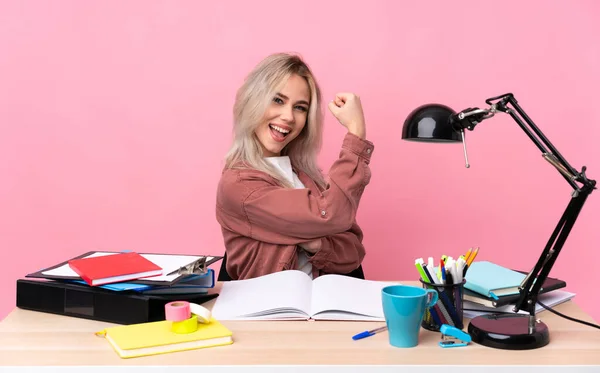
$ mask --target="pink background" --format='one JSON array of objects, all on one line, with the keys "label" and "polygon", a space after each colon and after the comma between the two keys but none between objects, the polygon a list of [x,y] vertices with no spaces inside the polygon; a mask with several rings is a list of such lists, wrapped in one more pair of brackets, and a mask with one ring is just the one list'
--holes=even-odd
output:
[{"label": "pink background", "polygon": [[[134,250],[144,252],[222,254],[224,249],[214,210],[216,184],[230,140],[233,97],[245,74],[266,54],[281,51],[299,51],[311,64],[328,100],[339,90],[360,93],[368,121],[368,138],[377,145],[372,161],[373,178],[362,201],[359,216],[368,253],[363,266],[369,279],[418,279],[414,258],[446,254],[457,257],[471,246],[482,247],[478,259],[527,270],[532,267],[569,200],[570,188],[509,116],[503,115],[481,124],[467,139],[471,169],[465,169],[461,146],[416,144],[400,141],[403,120],[414,107],[427,102],[443,102],[458,110],[483,105],[486,98],[512,91],[527,112],[574,167],[588,166],[590,178],[600,179],[600,113],[597,109],[600,85],[600,5],[593,1],[435,1],[419,2],[373,1],[352,3],[347,1],[126,1],[0,1],[0,290],[0,318],[15,306],[15,281],[24,275],[90,250]],[[574,301],[600,321],[594,265],[600,258],[600,191],[591,195],[551,274],[568,281],[568,289],[578,293]],[[326,170],[338,153],[344,131],[328,112],[321,163]]]}]

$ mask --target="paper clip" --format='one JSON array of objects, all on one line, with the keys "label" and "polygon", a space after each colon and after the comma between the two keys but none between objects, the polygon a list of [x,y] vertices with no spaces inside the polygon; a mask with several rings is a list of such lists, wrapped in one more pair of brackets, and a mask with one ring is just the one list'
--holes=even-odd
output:
[{"label": "paper clip", "polygon": [[444,348],[457,347],[463,347],[468,345],[472,341],[471,336],[467,333],[453,326],[447,324],[443,324],[440,329],[442,341],[439,342],[440,347]]},{"label": "paper clip", "polygon": [[183,266],[176,270],[168,274],[168,276],[175,275],[175,274],[182,275],[201,275],[206,273],[206,258],[207,257],[203,256],[195,261],[187,265]]}]

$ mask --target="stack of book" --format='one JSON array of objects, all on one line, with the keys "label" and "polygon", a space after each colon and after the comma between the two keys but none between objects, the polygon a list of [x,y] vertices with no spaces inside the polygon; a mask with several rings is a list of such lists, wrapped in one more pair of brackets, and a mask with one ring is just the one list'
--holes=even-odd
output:
[{"label": "stack of book", "polygon": [[53,266],[25,275],[26,279],[17,279],[17,307],[31,310],[126,324],[164,319],[164,304],[174,300],[187,300],[196,303],[202,303],[219,295],[208,293],[215,284],[214,270],[207,267],[220,260],[223,256],[156,254],[125,252],[91,251]]},{"label": "stack of book", "polygon": [[[518,288],[526,276],[526,272],[512,270],[488,261],[473,262],[467,273],[463,298],[464,317],[471,318],[488,313],[513,313],[513,308],[520,295]],[[548,277],[541,288],[537,300],[550,308],[573,298],[576,294],[558,289],[566,288],[566,282],[560,279]],[[545,310],[540,304],[536,304],[536,313]],[[518,312],[525,313],[523,310]]]}]

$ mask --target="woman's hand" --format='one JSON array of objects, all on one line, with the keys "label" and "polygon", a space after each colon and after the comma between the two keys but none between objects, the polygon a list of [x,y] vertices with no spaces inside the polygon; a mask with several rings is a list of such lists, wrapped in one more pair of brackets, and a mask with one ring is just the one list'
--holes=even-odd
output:
[{"label": "woman's hand", "polygon": [[304,250],[312,254],[315,254],[321,247],[321,240],[320,238],[311,241],[299,244]]},{"label": "woman's hand", "polygon": [[338,93],[332,101],[328,105],[329,109],[339,122],[348,129],[349,132],[363,139],[366,139],[366,126],[360,98],[356,95],[352,93]]}]

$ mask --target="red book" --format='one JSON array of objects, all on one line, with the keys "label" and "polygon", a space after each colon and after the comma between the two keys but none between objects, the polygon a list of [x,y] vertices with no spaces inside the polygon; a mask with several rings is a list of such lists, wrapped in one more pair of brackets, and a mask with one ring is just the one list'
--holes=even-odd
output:
[{"label": "red book", "polygon": [[74,271],[86,282],[90,285],[94,286],[125,281],[154,276],[162,274],[162,268],[137,253],[130,252],[128,253],[123,253],[100,256],[75,259],[68,261],[70,268]]}]

